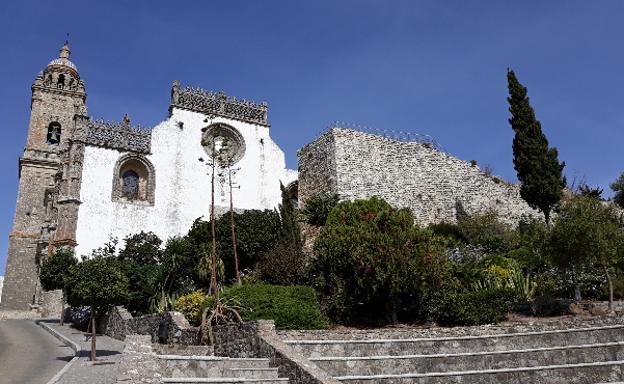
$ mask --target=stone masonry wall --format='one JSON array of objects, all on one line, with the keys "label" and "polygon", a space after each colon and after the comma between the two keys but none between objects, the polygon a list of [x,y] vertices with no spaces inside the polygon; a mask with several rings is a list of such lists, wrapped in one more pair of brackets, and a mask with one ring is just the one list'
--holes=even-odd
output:
[{"label": "stone masonry wall", "polygon": [[135,334],[142,335],[150,335],[152,342],[159,343],[186,345],[194,345],[199,343],[199,335],[197,327],[191,327],[185,317],[179,312],[168,312],[161,314],[156,314],[140,316],[135,318],[124,308],[119,306],[115,306],[110,309],[101,326],[102,332],[109,336],[123,341],[127,335]]},{"label": "stone masonry wall", "polygon": [[[416,222],[422,225],[441,222],[456,222],[458,215],[495,210],[503,221],[514,224],[524,216],[540,216],[520,197],[518,186],[509,184],[485,174],[476,166],[430,147],[425,144],[410,142],[402,142],[384,137],[348,129],[334,128],[299,152],[299,200],[303,201],[314,194],[323,191],[339,194],[340,198],[350,200],[379,196],[396,208],[408,207],[414,214]],[[324,182],[319,174],[335,175],[336,181],[333,186]],[[336,159],[323,162],[317,156]],[[301,175],[316,175],[308,178]]]},{"label": "stone masonry wall", "polygon": [[41,313],[42,318],[49,319],[60,319],[61,315],[61,311],[63,307],[63,295],[62,290],[58,289],[58,290],[43,291],[41,295],[41,304],[39,309]]},{"label": "stone masonry wall", "polygon": [[269,358],[271,367],[278,367],[278,373],[280,377],[288,377],[290,383],[309,384],[340,384],[335,380],[302,355],[296,352],[282,341],[276,332],[274,322],[270,320],[258,320],[247,322],[217,326],[213,328],[214,342],[214,356],[220,356],[240,358]]},{"label": "stone masonry wall", "polygon": [[336,149],[335,144],[334,135],[330,134],[325,134],[313,142],[308,144],[298,152],[298,161],[299,165],[298,174],[298,193],[300,204],[308,197],[324,192],[336,191],[336,158],[335,153]]}]

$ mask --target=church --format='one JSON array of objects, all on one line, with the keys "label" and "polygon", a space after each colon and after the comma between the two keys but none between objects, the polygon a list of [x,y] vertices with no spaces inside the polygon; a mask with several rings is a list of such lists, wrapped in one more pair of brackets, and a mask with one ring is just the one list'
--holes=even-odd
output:
[{"label": "church", "polygon": [[389,136],[385,133],[373,133],[336,125],[298,151],[298,170],[286,169],[284,154],[269,135],[268,105],[182,85],[177,80],[172,83],[168,118],[150,129],[135,125],[127,115],[116,123],[92,119],[87,112],[85,85],[70,57],[69,45],[65,44],[57,57],[36,77],[32,89],[31,112],[26,146],[19,160],[19,187],[13,226],[10,234],[7,267],[1,302],[3,308],[25,310],[39,301],[38,261],[60,247],[74,247],[77,256],[86,255],[114,237],[121,240],[133,232],[152,231],[162,239],[185,234],[198,217],[210,218],[213,195],[217,216],[229,210],[273,209],[281,202],[280,183],[296,191],[300,209],[309,197],[321,194],[334,194],[344,201],[379,196],[397,208],[407,207],[413,212],[416,224],[424,226],[442,222],[453,223],[465,215],[495,211],[503,222],[514,225],[525,218],[538,218],[542,216],[521,198],[518,185],[506,182],[479,167],[476,162],[458,159],[427,140]]},{"label": "church", "polygon": [[267,105],[191,87],[181,86],[178,81],[173,81],[168,118],[149,130],[133,124],[127,115],[118,123],[92,119],[88,114],[86,89],[77,67],[70,59],[70,49],[67,43],[60,50],[59,57],[53,60],[36,77],[32,88],[31,113],[24,155],[19,159],[19,186],[13,226],[10,236],[5,282],[1,302],[5,309],[27,310],[39,297],[37,262],[58,247],[74,247],[77,255],[85,255],[114,237],[120,239],[142,230],[153,232],[163,239],[186,233],[194,220],[201,216],[210,217],[211,189],[214,184],[215,211],[219,214],[229,210],[231,201],[235,210],[254,209],[272,209],[280,203],[280,184],[289,185],[296,181],[298,171],[286,169],[284,153],[271,138]]}]

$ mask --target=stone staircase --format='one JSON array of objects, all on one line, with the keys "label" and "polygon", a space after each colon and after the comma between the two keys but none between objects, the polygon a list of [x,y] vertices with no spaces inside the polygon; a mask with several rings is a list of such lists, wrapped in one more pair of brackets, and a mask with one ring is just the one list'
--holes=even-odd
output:
[{"label": "stone staircase", "polygon": [[605,325],[526,332],[440,337],[412,337],[407,333],[402,337],[385,338],[361,332],[362,339],[340,335],[341,339],[332,338],[331,331],[315,337],[313,333],[285,335],[285,343],[344,384],[428,384],[451,383],[478,384],[511,383],[595,384],[602,383],[621,383],[624,378],[624,324]]},{"label": "stone staircase", "polygon": [[162,369],[163,378],[160,383],[204,383],[223,384],[230,383],[253,384],[288,384],[288,378],[278,378],[278,369],[269,367],[269,359],[247,358],[232,358],[212,356],[157,355]]}]

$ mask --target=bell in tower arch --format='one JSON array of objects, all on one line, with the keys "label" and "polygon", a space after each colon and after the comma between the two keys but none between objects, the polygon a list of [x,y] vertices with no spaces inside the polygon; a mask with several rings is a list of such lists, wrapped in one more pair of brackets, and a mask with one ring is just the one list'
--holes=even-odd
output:
[{"label": "bell in tower arch", "polygon": [[53,145],[57,145],[60,143],[61,133],[61,124],[57,122],[51,122],[48,127],[47,139],[47,143]]}]

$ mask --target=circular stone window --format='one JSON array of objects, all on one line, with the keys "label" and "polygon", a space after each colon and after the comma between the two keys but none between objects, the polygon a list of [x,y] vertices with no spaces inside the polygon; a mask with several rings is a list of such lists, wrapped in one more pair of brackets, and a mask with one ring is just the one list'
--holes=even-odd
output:
[{"label": "circular stone window", "polygon": [[221,123],[215,123],[203,129],[202,140],[202,145],[206,153],[221,166],[231,166],[240,160],[243,156],[245,152],[245,143],[241,134],[234,128],[228,125]]}]

